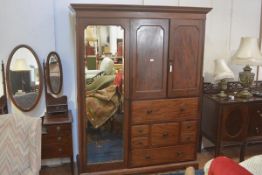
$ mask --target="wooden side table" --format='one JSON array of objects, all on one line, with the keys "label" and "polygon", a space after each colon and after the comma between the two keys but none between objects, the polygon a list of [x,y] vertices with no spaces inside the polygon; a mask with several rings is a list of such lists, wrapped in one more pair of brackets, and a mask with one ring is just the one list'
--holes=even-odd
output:
[{"label": "wooden side table", "polygon": [[[222,99],[213,95],[204,95],[203,98],[202,114],[201,125],[202,135],[214,143],[216,148],[215,152],[215,156],[221,155],[220,154],[223,146],[225,142],[234,142],[239,145],[242,145],[243,143],[248,142],[254,138],[256,138],[256,141],[262,141],[262,120],[254,120],[260,118],[260,114],[262,110],[262,98],[253,97],[249,99],[240,99],[236,98],[235,100]],[[240,151],[242,152],[241,158],[244,156],[244,151]]]},{"label": "wooden side table", "polygon": [[44,117],[43,115],[42,132],[42,159],[70,157],[72,174],[74,174],[73,165],[73,155],[72,134],[72,115],[71,111],[66,112],[68,113],[61,113],[53,115],[47,114],[46,113]]}]

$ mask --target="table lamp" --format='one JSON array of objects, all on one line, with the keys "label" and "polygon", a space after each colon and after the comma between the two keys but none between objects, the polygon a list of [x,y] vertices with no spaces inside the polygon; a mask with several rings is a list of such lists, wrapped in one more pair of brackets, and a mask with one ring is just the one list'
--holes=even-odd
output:
[{"label": "table lamp", "polygon": [[227,81],[229,80],[233,80],[234,78],[234,74],[231,70],[226,63],[224,59],[216,59],[215,62],[215,68],[214,77],[215,81],[219,81],[220,83],[220,88],[221,90],[219,94],[217,94],[217,96],[223,98],[227,97],[226,93],[225,92],[227,88]]},{"label": "table lamp", "polygon": [[239,97],[244,98],[248,98],[252,97],[252,95],[249,91],[249,89],[252,84],[253,83],[255,74],[251,72],[252,68],[249,66],[255,66],[262,65],[262,56],[259,49],[257,39],[252,37],[242,37],[241,40],[239,47],[235,54],[233,55],[231,59],[234,64],[244,65],[246,66],[242,69],[245,71],[239,73],[239,80],[243,88],[237,95]]}]

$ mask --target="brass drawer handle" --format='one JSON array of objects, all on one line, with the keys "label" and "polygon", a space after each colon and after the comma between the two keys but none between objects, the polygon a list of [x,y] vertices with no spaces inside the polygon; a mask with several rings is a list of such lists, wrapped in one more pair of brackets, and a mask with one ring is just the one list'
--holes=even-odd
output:
[{"label": "brass drawer handle", "polygon": [[152,114],[153,111],[151,110],[147,110],[146,113],[148,114]]},{"label": "brass drawer handle", "polygon": [[139,129],[141,130],[138,130],[139,133],[143,133],[143,129]]},{"label": "brass drawer handle", "polygon": [[180,112],[183,112],[187,109],[183,106],[180,107]]},{"label": "brass drawer handle", "polygon": [[56,128],[57,131],[60,131],[61,129],[60,125],[59,127],[58,125]]},{"label": "brass drawer handle", "polygon": [[59,148],[58,151],[61,152],[62,152],[62,148]]},{"label": "brass drawer handle", "polygon": [[62,139],[62,137],[60,136],[56,138],[58,139],[56,140],[61,141]]}]

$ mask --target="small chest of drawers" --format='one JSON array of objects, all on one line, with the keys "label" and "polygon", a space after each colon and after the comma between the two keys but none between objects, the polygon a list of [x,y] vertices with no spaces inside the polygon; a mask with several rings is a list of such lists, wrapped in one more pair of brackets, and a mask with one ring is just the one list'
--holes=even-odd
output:
[{"label": "small chest of drawers", "polygon": [[68,113],[61,113],[53,115],[49,115],[47,114],[43,117],[42,132],[42,159],[70,157],[71,161],[72,171],[73,173],[73,157],[72,136],[72,116],[71,111],[66,112]]}]

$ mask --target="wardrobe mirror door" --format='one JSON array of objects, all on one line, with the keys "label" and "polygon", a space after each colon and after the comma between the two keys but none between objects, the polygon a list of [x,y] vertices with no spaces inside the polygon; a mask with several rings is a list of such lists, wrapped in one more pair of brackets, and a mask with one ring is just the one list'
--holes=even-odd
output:
[{"label": "wardrobe mirror door", "polygon": [[61,92],[63,81],[63,77],[61,61],[59,55],[55,52],[50,52],[47,58],[46,65],[46,74],[47,84],[51,93],[55,94],[59,94]]},{"label": "wardrobe mirror door", "polygon": [[23,111],[29,111],[33,109],[36,105],[40,98],[42,90],[42,80],[41,78],[42,74],[39,60],[36,54],[33,49],[28,46],[24,45],[20,45],[14,48],[9,57],[7,64],[6,77],[7,81],[7,85],[9,96],[14,104],[17,108]]},{"label": "wardrobe mirror door", "polygon": [[85,66],[85,85],[86,93],[85,106],[87,126],[86,134],[87,146],[87,164],[93,164],[122,162],[124,158],[124,140],[123,136],[124,114],[124,107],[123,103],[124,95],[124,49],[124,30],[121,26],[109,25],[93,25],[86,27],[84,32],[85,54],[84,64]]}]

